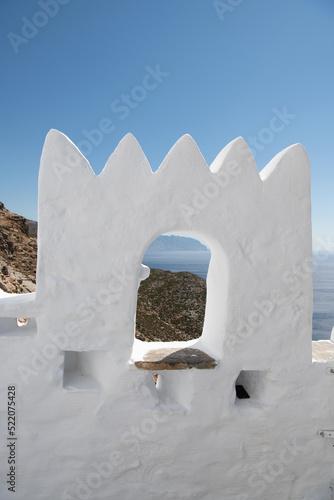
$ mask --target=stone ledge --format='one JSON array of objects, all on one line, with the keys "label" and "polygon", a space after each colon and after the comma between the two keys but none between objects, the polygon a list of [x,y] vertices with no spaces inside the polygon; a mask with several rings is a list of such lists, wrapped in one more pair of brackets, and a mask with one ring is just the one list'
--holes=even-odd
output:
[{"label": "stone ledge", "polygon": [[151,350],[146,353],[143,360],[139,360],[135,362],[135,366],[139,369],[146,370],[184,370],[193,368],[200,369],[214,369],[218,362],[201,350],[192,348],[159,348],[157,349]]},{"label": "stone ledge", "polygon": [[313,341],[312,344],[312,359],[315,361],[323,362],[330,361],[334,361],[334,343],[329,340],[321,340],[317,341]]}]

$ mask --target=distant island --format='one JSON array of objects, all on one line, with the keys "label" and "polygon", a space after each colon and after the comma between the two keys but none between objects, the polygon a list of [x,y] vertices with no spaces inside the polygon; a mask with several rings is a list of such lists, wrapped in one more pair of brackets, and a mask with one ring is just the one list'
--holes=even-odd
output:
[{"label": "distant island", "polygon": [[146,251],[146,255],[147,254],[158,252],[181,251],[209,251],[209,249],[204,245],[197,240],[189,237],[185,237],[173,235],[161,235],[153,241]]}]

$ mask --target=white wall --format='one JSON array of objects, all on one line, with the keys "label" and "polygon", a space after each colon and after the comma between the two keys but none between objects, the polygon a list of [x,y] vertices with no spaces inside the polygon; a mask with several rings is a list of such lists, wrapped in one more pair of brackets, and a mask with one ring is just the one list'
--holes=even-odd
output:
[{"label": "white wall", "polygon": [[[320,429],[334,429],[333,362],[312,364],[311,345],[312,323],[312,279],[309,163],[303,147],[295,144],[278,155],[260,174],[245,142],[240,138],[226,146],[209,168],[191,137],[185,135],[176,143],[157,172],[153,173],[136,140],[129,134],[121,142],[98,177],[75,146],[62,134],[53,130],[47,136],[41,160],[39,194],[38,274],[36,294],[0,297],[1,390],[2,398],[1,414],[2,430],[0,469],[8,473],[6,392],[8,385],[16,385],[18,424],[17,432],[16,499],[158,499],[255,499],[330,500],[333,476],[334,441],[317,435]],[[156,387],[150,372],[138,370],[133,363],[141,356],[142,343],[133,340],[138,282],[148,274],[141,264],[146,247],[160,234],[170,231],[190,231],[210,244],[212,255],[207,281],[208,297],[202,338],[185,344],[203,350],[219,362],[214,370],[161,371]],[[23,317],[37,318],[25,335],[4,318]],[[250,399],[237,400],[234,385],[241,372],[243,384],[250,394]],[[2,472],[1,499],[13,498]]]}]

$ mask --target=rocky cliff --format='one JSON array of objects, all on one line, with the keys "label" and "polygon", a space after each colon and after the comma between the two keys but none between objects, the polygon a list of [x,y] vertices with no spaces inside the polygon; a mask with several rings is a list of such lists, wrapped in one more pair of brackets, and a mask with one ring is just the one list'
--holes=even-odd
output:
[{"label": "rocky cliff", "polygon": [[36,271],[37,249],[37,242],[36,238],[29,235],[29,227],[25,218],[9,212],[0,201],[0,288],[6,292],[15,293],[23,293],[35,291],[36,285]]}]

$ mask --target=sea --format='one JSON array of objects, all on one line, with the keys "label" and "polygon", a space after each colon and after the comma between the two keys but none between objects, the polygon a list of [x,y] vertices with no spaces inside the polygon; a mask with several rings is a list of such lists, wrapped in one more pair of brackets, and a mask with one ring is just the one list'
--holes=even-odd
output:
[{"label": "sea", "polygon": [[[334,256],[322,255],[324,256],[316,255],[313,260],[313,289],[314,293],[313,302],[313,340],[329,339],[334,325]],[[196,274],[206,279],[211,254],[207,251],[174,251],[162,252],[146,253],[142,262],[151,268],[155,268],[175,272],[187,271],[191,273]]]}]

